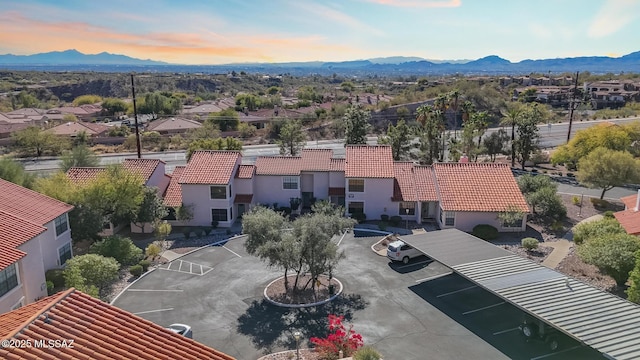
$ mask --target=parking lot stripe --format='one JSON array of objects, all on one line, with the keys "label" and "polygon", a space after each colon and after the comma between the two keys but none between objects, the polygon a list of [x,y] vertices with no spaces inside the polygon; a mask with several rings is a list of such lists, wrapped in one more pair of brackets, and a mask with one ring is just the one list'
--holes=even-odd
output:
[{"label": "parking lot stripe", "polygon": [[475,288],[478,286],[473,285],[475,286],[470,286],[465,288],[454,291],[439,295],[437,295],[438,298],[454,294],[460,292]]},{"label": "parking lot stripe", "polygon": [[449,272],[447,273],[441,274],[426,278],[417,280],[415,282],[417,283],[424,282],[436,279],[447,276],[453,274],[453,272]]},{"label": "parking lot stripe", "polygon": [[182,265],[183,265],[183,261],[181,260],[179,260],[179,265],[180,263],[178,270],[179,271],[181,271]]},{"label": "parking lot stripe", "polygon": [[499,303],[491,305],[481,308],[472,310],[465,312],[463,312],[463,315],[465,315],[473,313],[484,310],[495,307],[505,304],[505,302],[500,302],[502,303]]},{"label": "parking lot stripe", "polygon": [[170,270],[170,268],[173,263],[174,262],[169,262],[168,267],[167,265],[167,270]]},{"label": "parking lot stripe", "polygon": [[515,328],[508,329],[500,331],[493,333],[494,336],[510,332],[517,330],[519,330],[519,327],[515,327]]},{"label": "parking lot stripe", "polygon": [[411,264],[399,266],[395,269],[403,269],[408,267],[412,267],[414,266],[432,262],[434,261],[430,259],[428,260],[427,260]]},{"label": "parking lot stripe", "polygon": [[530,359],[533,360],[537,360],[563,353],[567,352],[583,347],[583,345],[579,345],[577,346],[565,349],[555,352],[532,358]]},{"label": "parking lot stripe", "polygon": [[146,311],[134,313],[132,314],[137,315],[151,313],[157,312],[170,311],[174,309],[175,308],[165,308],[167,309],[162,309]]},{"label": "parking lot stripe", "polygon": [[177,289],[166,289],[162,290],[158,289],[129,289],[126,291],[141,292],[182,292],[185,290]]},{"label": "parking lot stripe", "polygon": [[243,256],[241,256],[235,252],[223,245],[222,247],[224,248],[233,254],[240,258]]},{"label": "parking lot stripe", "polygon": [[193,263],[190,263],[190,268],[189,272],[192,273],[193,271]]}]

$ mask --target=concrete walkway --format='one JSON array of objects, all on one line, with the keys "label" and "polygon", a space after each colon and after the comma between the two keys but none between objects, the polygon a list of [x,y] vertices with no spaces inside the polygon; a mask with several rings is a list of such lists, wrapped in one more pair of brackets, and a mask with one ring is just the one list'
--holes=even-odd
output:
[{"label": "concrete walkway", "polygon": [[[565,257],[569,254],[570,250],[573,245],[573,227],[558,241],[541,243],[541,246],[553,247],[553,250],[542,263],[542,265],[550,268],[555,269]],[[580,224],[599,220],[603,218],[603,216],[598,214],[585,219],[579,222],[576,226]]]}]

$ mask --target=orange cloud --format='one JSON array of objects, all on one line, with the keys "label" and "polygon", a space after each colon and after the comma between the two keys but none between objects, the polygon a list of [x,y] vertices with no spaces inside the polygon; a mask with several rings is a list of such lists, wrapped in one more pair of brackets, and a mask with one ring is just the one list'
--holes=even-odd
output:
[{"label": "orange cloud", "polygon": [[418,0],[364,0],[366,1],[389,6],[400,7],[423,8],[441,8],[458,7],[462,5],[462,0],[424,0],[426,1]]},{"label": "orange cloud", "polygon": [[224,36],[206,31],[199,33],[179,33],[157,32],[136,34],[124,32],[83,22],[50,22],[36,21],[16,12],[0,14],[0,43],[5,51],[21,54],[62,50],[73,48],[84,53],[98,53],[104,51],[122,54],[139,58],[160,60],[174,63],[197,64],[208,64],[253,61],[299,61],[325,59],[328,52],[338,52],[343,56],[350,56],[358,52],[354,48],[328,43],[326,39],[319,36],[297,37],[288,37],[261,34],[257,36],[238,34],[225,34]]}]

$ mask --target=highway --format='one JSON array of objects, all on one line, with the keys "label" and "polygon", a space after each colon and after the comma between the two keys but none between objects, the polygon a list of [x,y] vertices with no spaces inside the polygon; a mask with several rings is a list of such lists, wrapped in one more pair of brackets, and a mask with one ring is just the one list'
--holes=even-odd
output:
[{"label": "highway", "polygon": [[[568,123],[548,124],[539,125],[540,146],[545,149],[553,148],[565,143],[568,129]],[[243,163],[254,163],[257,156],[272,156],[280,154],[278,144],[264,144],[262,145],[246,145],[243,150]],[[154,153],[143,153],[141,157],[165,160],[167,172],[172,172],[175,166],[186,165],[185,151],[170,151]],[[22,160],[26,170],[32,172],[49,173],[59,169],[60,160],[56,158],[41,158],[43,159]],[[345,153],[343,139],[307,141],[306,148],[318,148],[333,149],[335,157],[344,157]],[[619,124],[625,123],[640,119],[636,116],[635,118],[574,122],[572,128],[572,136],[578,131],[600,123],[608,121]],[[124,159],[137,157],[135,153],[121,153],[117,154],[107,154],[99,155],[101,165],[121,163]],[[367,144],[377,144],[377,137],[368,137]],[[488,136],[493,132],[497,131],[501,128],[490,128],[484,136]],[[510,136],[510,127],[506,127],[507,132]]]}]

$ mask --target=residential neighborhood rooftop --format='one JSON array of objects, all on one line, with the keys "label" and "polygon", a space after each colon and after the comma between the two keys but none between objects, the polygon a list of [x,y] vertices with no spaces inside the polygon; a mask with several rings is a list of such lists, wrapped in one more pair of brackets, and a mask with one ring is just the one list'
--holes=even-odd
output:
[{"label": "residential neighborhood rooftop", "polygon": [[72,167],[67,170],[66,174],[70,181],[76,184],[82,185],[96,178],[99,174],[103,173],[106,169],[102,167]]},{"label": "residential neighborhood rooftop", "polygon": [[3,211],[0,211],[0,271],[4,269],[19,260],[27,254],[17,248],[18,247],[33,238],[46,231],[45,227],[26,220]]},{"label": "residential neighborhood rooftop", "polygon": [[380,145],[376,146],[364,145],[350,145],[346,147],[345,173],[345,177],[350,178],[394,178],[394,170],[392,152],[390,146]]},{"label": "residential neighborhood rooftop", "polygon": [[180,184],[228,184],[233,175],[234,165],[240,158],[242,154],[238,151],[195,151],[192,155],[179,181]]},{"label": "residential neighborhood rooftop", "polygon": [[43,226],[57,217],[73,209],[73,206],[67,204],[34,191],[1,179],[0,180],[0,211],[8,213],[38,225]]},{"label": "residential neighborhood rooftop", "polygon": [[615,217],[628,234],[635,235],[640,235],[640,209],[637,208],[639,195],[632,195],[624,197],[620,199],[625,205],[625,210],[614,213]]},{"label": "residential neighborhood rooftop", "polygon": [[163,202],[165,206],[174,207],[178,207],[182,205],[182,193],[180,185],[179,180],[186,167],[184,166],[176,166],[173,172],[170,177],[171,177],[169,184],[165,192]]},{"label": "residential neighborhood rooftop", "polygon": [[140,175],[145,183],[149,180],[156,169],[161,163],[165,162],[157,159],[131,158],[129,159],[125,159],[123,163],[123,167],[131,172],[140,174]]}]

